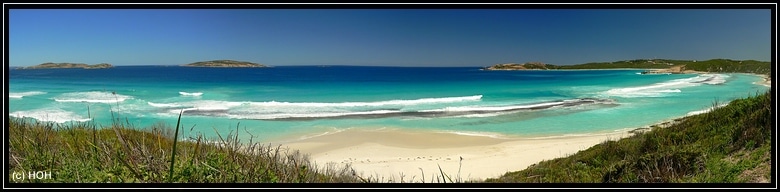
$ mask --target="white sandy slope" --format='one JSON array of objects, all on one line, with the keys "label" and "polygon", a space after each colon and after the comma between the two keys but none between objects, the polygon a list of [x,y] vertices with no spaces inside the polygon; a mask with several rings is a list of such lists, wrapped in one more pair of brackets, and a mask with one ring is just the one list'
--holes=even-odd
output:
[{"label": "white sandy slope", "polygon": [[509,171],[518,171],[541,161],[567,156],[608,140],[614,140],[632,135],[626,131],[598,134],[541,138],[498,138],[483,136],[459,135],[460,134],[414,131],[402,131],[395,129],[372,130],[352,129],[335,133],[286,143],[282,145],[309,154],[318,167],[324,167],[329,161],[342,165],[350,164],[357,174],[386,182],[424,182],[430,182],[442,178],[439,168],[453,180],[467,181],[498,177]]}]

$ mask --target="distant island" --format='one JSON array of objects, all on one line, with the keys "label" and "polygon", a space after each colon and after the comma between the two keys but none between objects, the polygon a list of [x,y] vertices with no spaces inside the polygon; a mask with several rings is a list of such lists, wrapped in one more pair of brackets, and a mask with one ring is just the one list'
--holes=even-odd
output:
[{"label": "distant island", "polygon": [[92,65],[85,64],[81,63],[56,63],[49,62],[37,65],[28,67],[21,67],[17,69],[45,69],[66,68],[73,68],[92,69],[103,69],[115,67],[112,65],[107,63],[103,63]]},{"label": "distant island", "polygon": [[740,72],[746,72],[760,74],[771,74],[772,70],[770,62],[762,61],[748,60],[713,59],[704,61],[690,60],[647,59],[639,59],[635,60],[630,60],[610,62],[599,62],[571,65],[558,65],[546,64],[539,62],[531,62],[519,64],[513,63],[498,64],[483,68],[482,70],[559,70],[582,69],[648,69],[641,74],[670,74],[703,73],[710,72],[717,73]]},{"label": "distant island", "polygon": [[191,67],[267,67],[267,66],[260,64],[249,62],[238,61],[230,60],[214,60],[210,61],[206,61],[198,62],[182,65],[182,66]]},{"label": "distant island", "polygon": [[[539,62],[529,62],[527,63],[520,64],[516,63],[513,63],[497,64],[483,69],[488,70],[544,70],[551,69],[546,65],[549,65]],[[555,67],[551,65],[550,65],[550,67]]]}]

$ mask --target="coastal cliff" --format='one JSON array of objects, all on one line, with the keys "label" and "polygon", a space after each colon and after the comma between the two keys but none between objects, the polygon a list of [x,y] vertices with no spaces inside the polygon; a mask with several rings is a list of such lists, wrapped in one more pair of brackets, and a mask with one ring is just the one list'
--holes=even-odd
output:
[{"label": "coastal cliff", "polygon": [[114,67],[110,64],[106,63],[91,65],[80,63],[56,63],[49,62],[37,65],[28,67],[22,67],[18,69],[45,69],[66,68],[74,68],[93,69],[101,69],[110,68]]},{"label": "coastal cliff", "polygon": [[191,67],[267,67],[267,66],[260,64],[249,62],[240,61],[228,60],[214,60],[210,61],[206,61],[198,62],[182,65],[182,66]]}]

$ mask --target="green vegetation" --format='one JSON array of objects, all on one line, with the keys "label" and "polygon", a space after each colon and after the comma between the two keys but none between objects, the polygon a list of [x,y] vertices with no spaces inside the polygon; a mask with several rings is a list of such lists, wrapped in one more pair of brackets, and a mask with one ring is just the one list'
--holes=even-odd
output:
[{"label": "green vegetation", "polygon": [[582,64],[572,65],[559,65],[561,66],[554,65],[551,69],[617,69],[626,68],[649,69],[659,69],[668,68],[677,65],[681,60],[650,59],[649,59],[639,59],[635,60],[631,60],[610,62],[595,62]]},{"label": "green vegetation", "polygon": [[45,63],[33,66],[18,68],[21,69],[43,69],[64,68],[74,68],[93,69],[101,69],[110,68],[114,67],[110,64],[106,63],[91,65],[80,63],[54,63],[48,62],[46,63]]},{"label": "green vegetation", "polygon": [[214,60],[212,61],[205,61],[192,63],[184,65],[182,66],[193,67],[266,67],[265,65],[249,62],[240,61],[228,60]]},{"label": "green vegetation", "polygon": [[150,183],[173,182],[200,183],[332,183],[376,182],[355,176],[350,166],[336,167],[334,163],[319,167],[310,163],[307,155],[277,146],[266,146],[259,143],[244,145],[239,141],[237,133],[217,138],[216,142],[209,142],[200,136],[175,143],[170,128],[161,123],[141,131],[117,122],[109,127],[97,128],[94,124],[80,123],[63,126],[10,117],[9,123],[9,173],[33,171],[47,171],[51,173],[51,179],[35,180],[9,180],[13,182],[91,183]]},{"label": "green vegetation", "polygon": [[485,182],[501,182],[518,183],[522,182],[545,183],[575,182],[580,183],[612,182],[625,183],[644,183],[661,182],[684,183],[729,183],[752,182],[769,182],[771,178],[771,162],[772,100],[770,92],[732,101],[726,106],[718,108],[708,113],[677,119],[670,127],[658,128],[616,141],[608,141],[579,152],[570,156],[541,162],[521,171],[508,173],[498,178],[485,180]]},{"label": "green vegetation", "polygon": [[770,62],[757,61],[753,60],[743,60],[743,61],[724,59],[712,59],[712,60],[693,62],[695,61],[682,61],[675,64],[680,65],[684,65],[686,69],[706,72],[729,73],[737,72],[742,73],[771,74],[772,70]]},{"label": "green vegetation", "polygon": [[770,75],[772,71],[770,62],[750,60],[738,61],[740,60],[718,59],[713,59],[704,61],[686,60],[649,59],[648,59],[633,60],[610,62],[597,62],[573,65],[560,65],[544,64],[536,62],[521,64],[500,64],[485,68],[488,70],[513,70],[536,69],[625,69],[631,68],[636,69],[664,69],[679,66],[683,66],[685,70],[692,70],[704,72],[732,73],[734,72],[764,74]]}]

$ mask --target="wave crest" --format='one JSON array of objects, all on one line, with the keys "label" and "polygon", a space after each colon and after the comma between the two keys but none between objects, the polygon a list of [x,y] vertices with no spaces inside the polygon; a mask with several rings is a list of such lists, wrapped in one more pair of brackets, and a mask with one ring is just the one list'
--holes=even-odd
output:
[{"label": "wave crest", "polygon": [[703,74],[695,77],[681,79],[677,79],[659,83],[643,86],[623,88],[617,88],[609,90],[603,93],[608,96],[627,97],[663,97],[668,95],[668,93],[677,93],[682,92],[682,88],[697,86],[704,84],[715,85],[725,83],[729,75],[719,74]]},{"label": "wave crest", "polygon": [[80,122],[89,121],[92,119],[85,118],[70,111],[65,111],[61,109],[41,109],[39,110],[21,111],[17,111],[9,114],[9,116],[22,118],[24,117],[33,118],[39,121],[43,121],[59,123],[63,123],[71,121],[78,121]]},{"label": "wave crest", "polygon": [[37,95],[45,94],[48,92],[36,91],[30,91],[26,92],[10,92],[8,93],[9,98],[13,98],[20,99],[26,96],[30,96]]},{"label": "wave crest", "polygon": [[122,102],[128,99],[132,99],[132,97],[125,95],[117,94],[113,92],[91,91],[89,92],[81,92],[65,93],[59,96],[54,98],[55,101],[60,102],[80,102],[101,103],[113,103]]},{"label": "wave crest", "polygon": [[179,92],[180,95],[185,96],[200,96],[204,93],[200,92],[195,92],[191,93],[187,92]]},{"label": "wave crest", "polygon": [[[615,103],[611,100],[586,98],[582,99],[559,100],[528,104],[514,104],[499,106],[489,106],[477,105],[458,107],[444,107],[440,105],[432,105],[432,103],[444,102],[467,101],[480,98],[481,96],[475,97],[463,97],[408,100],[399,100],[372,102],[319,103],[257,102],[236,102],[205,100],[176,103],[156,103],[148,102],[148,104],[157,108],[164,113],[175,114],[181,112],[190,115],[225,117],[237,119],[284,120],[306,120],[328,118],[373,118],[396,117],[451,117],[456,116],[487,117],[522,110],[534,110],[591,104]],[[418,105],[410,105],[416,103]]]}]

